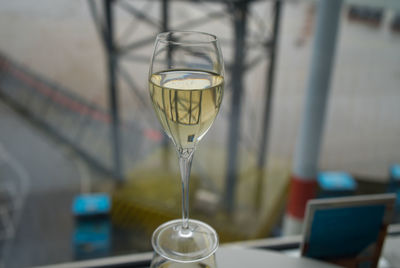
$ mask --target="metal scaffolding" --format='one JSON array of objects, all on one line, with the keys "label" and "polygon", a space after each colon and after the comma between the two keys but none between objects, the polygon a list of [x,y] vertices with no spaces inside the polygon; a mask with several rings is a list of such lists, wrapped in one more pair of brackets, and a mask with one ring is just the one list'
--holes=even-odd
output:
[{"label": "metal scaffolding", "polygon": [[[128,52],[152,44],[157,32],[171,30],[169,18],[170,0],[161,0],[160,21],[151,18],[144,10],[136,8],[133,1],[104,0],[102,11],[95,0],[88,0],[92,16],[101,39],[104,44],[108,67],[108,87],[110,99],[109,106],[112,121],[111,125],[111,143],[113,155],[114,173],[123,175],[120,152],[119,122],[118,91],[117,75],[127,82],[138,98],[142,98],[132,76],[118,64],[119,59],[125,59],[135,61],[148,61],[148,58],[138,55],[133,56]],[[234,49],[233,63],[226,63],[226,70],[231,73],[231,80],[226,85],[232,87],[232,94],[229,124],[229,135],[227,147],[228,154],[225,190],[225,206],[228,211],[232,211],[234,207],[235,186],[237,182],[238,150],[238,142],[240,138],[240,117],[244,92],[244,84],[243,79],[244,75],[250,68],[254,68],[263,58],[259,55],[250,60],[246,56],[246,51],[253,48],[259,40],[249,41],[247,37],[247,23],[251,15],[249,5],[258,1],[252,0],[221,0],[217,1],[201,0],[191,1],[199,5],[206,2],[218,4],[227,6],[224,11],[209,11],[203,18],[191,18],[177,26],[176,30],[182,27],[186,29],[200,25],[207,21],[219,19],[223,17],[230,17],[234,31],[234,40],[230,41]],[[256,46],[264,48],[260,54],[267,54],[269,59],[268,63],[265,93],[266,97],[264,105],[264,111],[258,161],[259,169],[265,165],[268,145],[268,131],[270,123],[271,103],[273,92],[273,80],[275,65],[276,45],[279,28],[279,22],[281,7],[281,1],[273,1],[274,6],[271,25],[273,30],[268,38]],[[116,43],[113,37],[113,27],[116,18],[112,14],[116,5],[125,10],[139,21],[143,22],[155,28],[155,32],[151,36],[138,38],[133,42],[125,45]]]}]

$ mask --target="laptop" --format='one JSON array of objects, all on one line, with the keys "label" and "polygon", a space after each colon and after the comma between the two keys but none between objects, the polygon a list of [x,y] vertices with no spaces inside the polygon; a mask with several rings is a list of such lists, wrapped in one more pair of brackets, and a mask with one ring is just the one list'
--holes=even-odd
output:
[{"label": "laptop", "polygon": [[393,218],[396,196],[393,194],[380,194],[378,195],[369,195],[348,197],[317,199],[309,201],[307,205],[306,216],[304,224],[304,234],[301,249],[302,256],[318,259],[337,264],[345,267],[360,268],[372,268],[377,266],[388,227]]}]

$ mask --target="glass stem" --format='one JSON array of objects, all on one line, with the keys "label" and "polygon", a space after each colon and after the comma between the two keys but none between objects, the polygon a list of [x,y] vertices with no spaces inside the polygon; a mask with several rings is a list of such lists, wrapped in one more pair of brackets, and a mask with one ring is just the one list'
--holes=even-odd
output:
[{"label": "glass stem", "polygon": [[194,154],[195,148],[189,148],[182,149],[184,148],[179,148],[178,150],[177,148],[179,160],[179,165],[181,174],[182,186],[182,223],[183,229],[188,229],[189,225],[188,223],[189,219],[189,181],[192,161]]}]

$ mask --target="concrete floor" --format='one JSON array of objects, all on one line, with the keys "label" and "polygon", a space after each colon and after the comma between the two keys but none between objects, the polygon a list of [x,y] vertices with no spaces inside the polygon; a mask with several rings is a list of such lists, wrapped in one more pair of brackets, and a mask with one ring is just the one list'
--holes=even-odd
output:
[{"label": "concrete floor", "polygon": [[[113,181],[90,166],[73,151],[61,143],[29,120],[23,114],[19,113],[0,100],[0,170],[0,268],[18,268],[45,265],[76,260],[78,258],[85,258],[85,255],[77,255],[77,245],[73,243],[75,234],[78,228],[71,208],[75,197],[80,194],[94,192],[110,192],[114,185]],[[125,230],[113,226],[109,243],[112,245],[105,256],[131,253],[150,250],[150,238],[140,228]]]},{"label": "concrete floor", "polygon": [[[27,267],[33,264],[47,263],[62,260],[69,260],[68,256],[72,255],[70,243],[64,243],[71,231],[73,218],[69,212],[73,196],[80,191],[80,175],[73,156],[69,151],[50,139],[46,134],[31,125],[2,102],[0,102],[0,144],[3,149],[2,153],[8,156],[15,165],[27,175],[24,182],[26,189],[16,192],[12,202],[22,202],[22,207],[17,208],[20,212],[20,217],[13,219],[10,223],[15,231],[6,239],[0,241],[2,254],[1,262],[4,267]],[[12,181],[22,180],[20,176],[13,176]],[[11,178],[1,176],[1,182]],[[25,186],[17,185],[18,189]]]}]

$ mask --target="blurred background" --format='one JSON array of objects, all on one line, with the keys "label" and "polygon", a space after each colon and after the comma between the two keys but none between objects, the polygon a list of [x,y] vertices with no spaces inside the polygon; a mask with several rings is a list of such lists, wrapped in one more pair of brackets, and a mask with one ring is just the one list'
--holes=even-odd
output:
[{"label": "blurred background", "polygon": [[[190,193],[191,217],[206,221],[216,229],[222,243],[280,236],[285,233],[283,226],[291,181],[296,172],[296,147],[300,143],[299,130],[304,122],[303,118],[312,68],[318,1],[230,1],[62,0],[0,1],[0,262],[3,267],[25,267],[151,251],[150,237],[156,226],[168,220],[180,217],[180,181],[175,149],[163,133],[152,109],[147,89],[148,68],[156,33],[167,30],[191,30],[208,32],[217,35],[220,40],[225,61],[227,81],[222,108],[212,127],[198,147],[193,164]],[[329,89],[323,111],[322,133],[317,148],[318,172],[337,171],[346,173],[345,185],[350,180],[350,187],[341,189],[338,181],[333,195],[350,195],[398,191],[395,180],[399,177],[400,149],[400,7],[397,1],[348,1],[341,4],[331,70],[327,70]],[[317,197],[332,194],[317,177],[319,173],[315,175]]]}]

